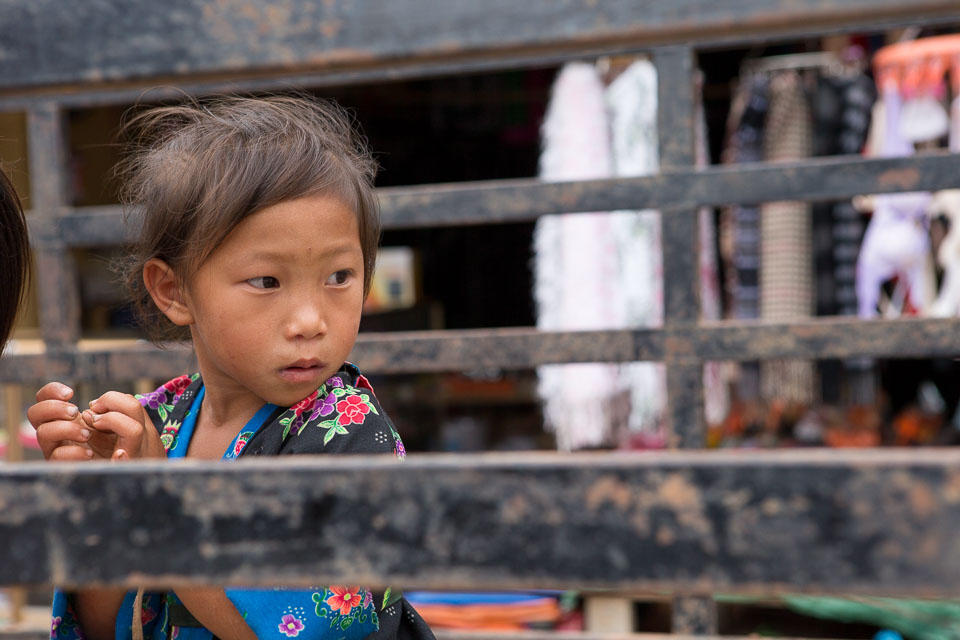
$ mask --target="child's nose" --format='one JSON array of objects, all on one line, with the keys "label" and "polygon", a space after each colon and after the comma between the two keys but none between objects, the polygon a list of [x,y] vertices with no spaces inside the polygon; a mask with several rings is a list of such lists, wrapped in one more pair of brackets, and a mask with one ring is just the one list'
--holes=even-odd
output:
[{"label": "child's nose", "polygon": [[295,305],[290,320],[287,333],[289,338],[312,338],[324,335],[327,331],[327,323],[322,304],[317,300],[302,300]]}]

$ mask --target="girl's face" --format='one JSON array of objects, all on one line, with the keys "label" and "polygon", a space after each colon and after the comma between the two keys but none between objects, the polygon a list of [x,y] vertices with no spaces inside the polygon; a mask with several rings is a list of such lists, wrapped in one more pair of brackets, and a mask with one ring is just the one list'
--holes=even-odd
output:
[{"label": "girl's face", "polygon": [[188,282],[183,296],[192,318],[190,326],[197,359],[208,391],[235,396],[252,396],[283,407],[293,405],[323,384],[344,363],[357,337],[363,300],[364,262],[355,212],[335,195],[314,195],[285,202],[260,210],[237,225]]}]

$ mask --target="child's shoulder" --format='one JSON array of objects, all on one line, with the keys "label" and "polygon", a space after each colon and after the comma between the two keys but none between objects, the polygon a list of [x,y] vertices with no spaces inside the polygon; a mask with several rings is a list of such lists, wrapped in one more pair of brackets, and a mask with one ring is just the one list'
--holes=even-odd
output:
[{"label": "child's shoulder", "polygon": [[181,375],[166,382],[152,392],[136,395],[156,428],[161,431],[164,424],[174,421],[174,414],[185,412],[202,383],[199,372],[191,375]]},{"label": "child's shoulder", "polygon": [[[394,426],[380,405],[369,382],[355,365],[347,363],[313,393],[279,415],[264,433],[262,454],[331,453],[392,453],[400,459],[405,455],[403,444]],[[272,439],[274,447],[267,446]]]}]

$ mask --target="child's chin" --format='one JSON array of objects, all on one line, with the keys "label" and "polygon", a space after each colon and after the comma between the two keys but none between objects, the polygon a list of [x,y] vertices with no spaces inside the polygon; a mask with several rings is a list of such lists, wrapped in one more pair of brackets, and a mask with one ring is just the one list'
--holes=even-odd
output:
[{"label": "child's chin", "polygon": [[269,398],[263,398],[268,402],[275,405],[283,407],[290,407],[295,405],[318,389],[320,384],[304,383],[297,385],[287,385],[287,388],[275,391]]}]

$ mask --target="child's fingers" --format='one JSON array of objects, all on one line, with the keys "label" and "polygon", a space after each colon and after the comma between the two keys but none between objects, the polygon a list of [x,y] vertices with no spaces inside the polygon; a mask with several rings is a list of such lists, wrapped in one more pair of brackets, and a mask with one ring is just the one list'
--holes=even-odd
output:
[{"label": "child's fingers", "polygon": [[51,461],[82,461],[91,460],[94,456],[94,451],[84,446],[70,444],[59,446],[52,450],[47,459]]},{"label": "child's fingers", "polygon": [[101,432],[108,432],[116,435],[117,439],[113,447],[114,451],[121,449],[125,450],[130,457],[139,457],[144,435],[144,425],[136,419],[118,411],[109,411],[105,413],[96,413],[92,411],[84,411],[83,420],[95,430]]},{"label": "child's fingers", "polygon": [[66,421],[75,421],[79,413],[77,406],[65,401],[53,399],[47,399],[38,402],[30,407],[27,412],[27,417],[32,426],[36,429],[41,425],[45,423],[59,420]]},{"label": "child's fingers", "polygon": [[134,396],[114,391],[109,391],[98,398],[90,402],[90,408],[94,413],[103,414],[110,412],[117,412],[125,415],[143,424],[144,420],[144,411],[142,406],[139,401]]},{"label": "child's fingers", "polygon": [[73,395],[73,390],[68,386],[62,383],[54,381],[46,384],[36,392],[36,400],[39,402],[46,400],[60,400],[65,401],[70,399]]},{"label": "child's fingers", "polygon": [[87,426],[80,424],[76,421],[66,421],[61,420],[41,423],[37,428],[37,439],[45,458],[49,458],[49,454],[63,441],[84,442],[90,439],[92,432]]}]

